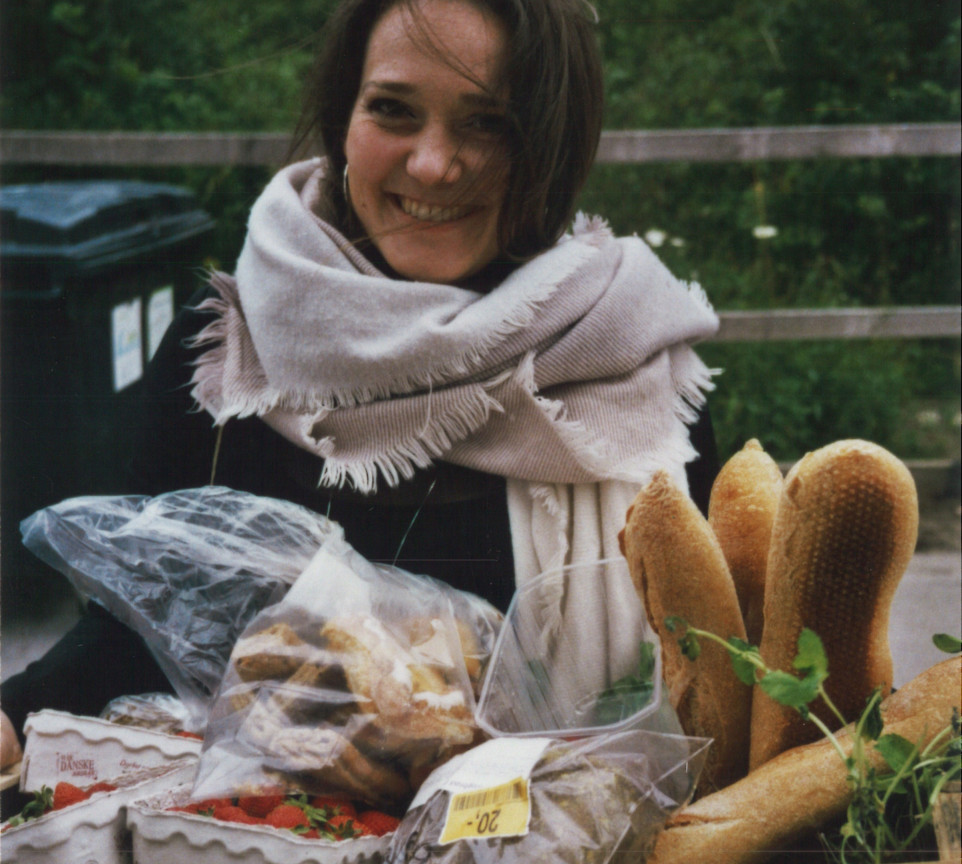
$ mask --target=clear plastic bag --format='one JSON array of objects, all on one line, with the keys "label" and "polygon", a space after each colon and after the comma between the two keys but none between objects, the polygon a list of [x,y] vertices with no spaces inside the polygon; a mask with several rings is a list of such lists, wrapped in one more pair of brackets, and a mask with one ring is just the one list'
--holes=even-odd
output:
[{"label": "clear plastic bag", "polygon": [[709,740],[641,730],[593,735],[572,741],[548,738],[495,738],[449,761],[426,780],[394,835],[386,857],[388,864],[528,864],[536,861],[557,864],[608,864],[615,861],[643,861],[666,818],[690,799],[703,764]]},{"label": "clear plastic bag", "polygon": [[[638,728],[678,735],[683,731],[662,687],[660,645],[632,585],[625,557],[575,563],[537,575],[516,592],[497,640],[479,700],[478,724],[492,736],[580,737]],[[578,596],[578,587],[588,584],[603,596],[604,601],[588,609],[570,599]],[[555,617],[554,606],[541,601],[556,591],[565,598],[560,618]],[[590,640],[595,651],[586,650],[586,640]]]},{"label": "clear plastic bag", "polygon": [[20,524],[26,547],[65,576],[82,596],[96,601],[142,637],[190,712],[196,729],[203,727],[210,698],[222,680],[231,650],[238,636],[258,612],[279,600],[325,542],[344,533],[335,522],[298,505],[213,485],[156,496],[91,496],[69,499],[35,513]]},{"label": "clear plastic bag", "polygon": [[373,565],[342,540],[325,544],[282,601],[256,616],[238,641],[212,708],[193,794],[194,799],[289,792],[343,796],[394,812],[402,812],[425,776],[453,755],[473,746],[480,739],[474,712],[476,694],[503,615],[485,601],[434,580],[395,568]]},{"label": "clear plastic bag", "polygon": [[185,734],[191,720],[189,712],[183,702],[175,696],[165,693],[145,693],[120,696],[110,701],[100,713],[100,718],[119,725],[132,726],[170,734]]}]

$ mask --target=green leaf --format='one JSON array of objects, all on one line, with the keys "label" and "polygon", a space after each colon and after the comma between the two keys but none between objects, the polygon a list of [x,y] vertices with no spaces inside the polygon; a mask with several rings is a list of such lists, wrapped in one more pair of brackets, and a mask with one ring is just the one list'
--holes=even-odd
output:
[{"label": "green leaf", "polygon": [[758,648],[743,640],[736,637],[730,637],[728,641],[729,651],[734,672],[741,682],[749,686],[755,685],[756,677],[756,667],[746,655],[759,656]]},{"label": "green leaf", "polygon": [[625,676],[617,680],[599,695],[595,704],[595,722],[600,725],[610,725],[626,719],[639,712],[650,702],[654,687],[653,679],[655,667],[655,647],[653,643],[643,641],[640,645],[638,670],[636,674]]},{"label": "green leaf", "polygon": [[916,752],[916,748],[910,741],[897,734],[891,733],[880,737],[875,743],[875,747],[891,770],[897,773],[910,762]]},{"label": "green leaf", "polygon": [[656,664],[656,648],[654,642],[647,642],[643,641],[640,645],[639,652],[639,668],[638,675],[642,680],[649,681],[653,678]]},{"label": "green leaf", "polygon": [[697,660],[701,652],[701,645],[696,635],[689,630],[685,635],[678,639],[678,643],[684,656],[693,661]]},{"label": "green leaf", "polygon": [[878,690],[877,689],[870,696],[867,701],[867,705],[860,722],[861,734],[862,737],[870,740],[878,739],[882,733],[884,724],[880,707],[881,702],[878,698]]},{"label": "green leaf", "polygon": [[941,651],[952,654],[962,652],[962,639],[945,633],[934,634],[932,640],[936,647]]},{"label": "green leaf", "polygon": [[670,616],[665,619],[665,625],[669,632],[673,633],[680,628],[687,630],[688,626],[687,621],[679,616]]},{"label": "green leaf", "polygon": [[799,709],[815,699],[817,692],[818,681],[813,677],[798,678],[786,672],[776,670],[767,673],[761,678],[759,683],[762,689],[772,698],[780,704]]},{"label": "green leaf", "polygon": [[815,632],[807,628],[803,628],[798,638],[798,652],[793,661],[793,667],[805,673],[807,678],[812,674],[819,683],[828,677],[828,665],[827,656],[821,639]]}]

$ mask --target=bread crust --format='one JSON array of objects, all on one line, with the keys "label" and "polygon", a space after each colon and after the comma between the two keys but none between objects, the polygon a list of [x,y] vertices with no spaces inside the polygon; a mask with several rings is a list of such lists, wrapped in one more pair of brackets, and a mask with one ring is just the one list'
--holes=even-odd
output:
[{"label": "bread crust", "polygon": [[748,641],[757,646],[762,635],[765,580],[771,533],[777,505],[783,488],[783,476],[780,468],[756,438],[749,441],[723,465],[712,486],[708,512],[708,521],[723,550],[735,587],[743,617]]},{"label": "bread crust", "polygon": [[[889,612],[894,593],[914,551],[918,528],[918,502],[913,478],[904,464],[881,446],[865,441],[847,438],[805,455],[787,474],[772,529],[764,609],[764,627],[759,648],[768,667],[791,672],[800,632],[806,626],[820,635],[828,658],[827,693],[846,719],[858,717],[875,687],[888,694],[892,683],[892,660],[888,637]],[[750,768],[756,768],[780,752],[818,737],[819,732],[796,712],[776,703],[756,687],[752,711]],[[842,725],[818,702],[812,710],[833,728]]]},{"label": "bread crust", "polygon": [[676,635],[669,632],[664,621],[670,616],[681,616],[692,626],[725,636],[745,637],[744,626],[731,575],[719,544],[706,520],[688,496],[677,487],[666,472],[658,472],[636,497],[630,509],[620,539],[632,579],[642,601],[650,624],[661,642],[662,668],[670,703],[676,711],[685,734],[713,739],[699,785],[699,794],[721,788],[743,776],[747,771],[751,690],[736,678],[726,649],[713,643],[705,643],[701,656],[694,663],[681,654]]},{"label": "bread crust", "polygon": [[[715,864],[762,864],[810,833],[842,817],[852,795],[842,760],[827,738],[783,752],[732,786],[701,799],[673,814],[658,837],[647,864],[688,864],[711,861]],[[924,747],[951,722],[953,708],[959,709],[962,680],[962,657],[954,656],[931,667],[882,702],[884,732],[898,734]],[[874,750],[869,751],[872,763],[879,772],[890,770]],[[851,750],[850,728],[838,733],[845,754]]]}]

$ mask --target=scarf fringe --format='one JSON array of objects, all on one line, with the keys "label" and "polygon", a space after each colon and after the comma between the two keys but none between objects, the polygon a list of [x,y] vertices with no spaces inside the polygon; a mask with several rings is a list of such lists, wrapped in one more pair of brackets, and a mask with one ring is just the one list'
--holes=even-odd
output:
[{"label": "scarf fringe", "polygon": [[416,468],[427,468],[434,459],[442,457],[453,445],[454,441],[465,439],[484,424],[492,412],[502,412],[504,407],[481,386],[477,385],[470,394],[451,410],[438,416],[430,416],[418,433],[395,441],[391,445],[364,459],[338,457],[336,443],[331,436],[318,442],[319,453],[326,459],[318,485],[340,487],[346,483],[363,494],[376,491],[379,472],[390,486],[397,486],[401,478],[410,480]]},{"label": "scarf fringe", "polygon": [[[419,393],[476,375],[494,351],[507,339],[530,326],[537,316],[540,308],[557,290],[558,282],[533,282],[524,286],[524,293],[504,318],[473,345],[447,360],[374,387],[333,388],[327,391],[293,392],[271,387],[265,376],[253,387],[225,389],[224,373],[227,356],[228,329],[227,318],[232,309],[241,309],[236,281],[224,273],[212,272],[209,282],[218,294],[199,304],[197,310],[215,312],[216,318],[189,341],[189,348],[211,347],[195,361],[192,395],[199,405],[212,414],[216,425],[222,425],[232,417],[241,418],[281,410],[313,415]],[[572,272],[585,261],[586,256],[572,256]],[[588,254],[590,244],[583,244]]]},{"label": "scarf fringe", "polygon": [[208,282],[217,292],[217,296],[208,298],[195,307],[195,311],[206,311],[214,313],[214,319],[194,336],[186,339],[186,345],[190,350],[212,346],[195,360],[191,395],[198,404],[213,416],[215,425],[222,425],[228,417],[221,418],[223,373],[227,352],[227,328],[226,319],[233,300],[236,300],[236,287],[229,276],[214,270],[208,277]]}]

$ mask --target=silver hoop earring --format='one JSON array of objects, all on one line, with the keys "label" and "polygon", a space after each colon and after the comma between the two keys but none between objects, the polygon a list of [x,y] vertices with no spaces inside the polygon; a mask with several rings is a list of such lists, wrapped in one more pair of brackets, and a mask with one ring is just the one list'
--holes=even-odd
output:
[{"label": "silver hoop earring", "polygon": [[348,170],[348,166],[346,163],[345,165],[342,178],[342,191],[345,202],[350,204],[349,191]]}]

